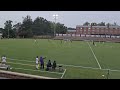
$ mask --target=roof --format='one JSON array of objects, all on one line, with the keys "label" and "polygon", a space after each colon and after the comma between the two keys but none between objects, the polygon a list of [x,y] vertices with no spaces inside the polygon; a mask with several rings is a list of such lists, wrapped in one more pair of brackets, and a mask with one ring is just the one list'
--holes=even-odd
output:
[{"label": "roof", "polygon": [[76,32],[76,30],[67,30],[67,32]]},{"label": "roof", "polygon": [[[94,28],[107,28],[108,26],[92,26]],[[92,27],[90,26],[88,26],[78,25],[75,27],[89,27],[87,28]],[[108,27],[111,28],[120,28],[120,26],[110,26]]]}]

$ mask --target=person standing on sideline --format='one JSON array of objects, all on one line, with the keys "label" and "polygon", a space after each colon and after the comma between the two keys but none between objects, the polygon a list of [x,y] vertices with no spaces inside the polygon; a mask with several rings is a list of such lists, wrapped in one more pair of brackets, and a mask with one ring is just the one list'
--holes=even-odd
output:
[{"label": "person standing on sideline", "polygon": [[56,66],[56,61],[54,61],[52,65],[52,69],[55,70],[55,69],[57,65]]},{"label": "person standing on sideline", "polygon": [[95,45],[94,41],[93,40],[93,45]]},{"label": "person standing on sideline", "polygon": [[6,62],[6,56],[4,56],[6,55],[2,56],[2,64],[4,64],[5,66]]},{"label": "person standing on sideline", "polygon": [[39,62],[38,55],[36,58],[36,69],[38,69]]},{"label": "person standing on sideline", "polygon": [[62,40],[60,40],[61,42],[62,44]]},{"label": "person standing on sideline", "polygon": [[40,57],[40,67],[41,65],[40,69],[44,69],[44,60],[45,58]]},{"label": "person standing on sideline", "polygon": [[50,59],[47,64],[47,66],[46,70],[49,71],[51,69],[52,65]]}]

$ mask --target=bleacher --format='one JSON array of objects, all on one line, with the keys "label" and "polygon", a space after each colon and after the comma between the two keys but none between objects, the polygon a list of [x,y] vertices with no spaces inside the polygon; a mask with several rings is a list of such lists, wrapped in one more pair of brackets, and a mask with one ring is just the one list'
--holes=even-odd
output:
[{"label": "bleacher", "polygon": [[92,41],[91,40],[98,42],[100,41],[101,42],[120,42],[120,38],[111,38],[105,37],[107,38],[103,37],[105,38],[101,37],[83,37],[75,36],[77,37],[72,37],[68,36],[70,37],[66,36],[57,36],[53,39],[58,40],[63,40],[65,38],[69,38],[76,41],[80,40],[81,41],[88,40]]},{"label": "bleacher", "polygon": [[9,70],[10,68],[10,66],[8,65],[0,64],[0,69],[2,69]]}]

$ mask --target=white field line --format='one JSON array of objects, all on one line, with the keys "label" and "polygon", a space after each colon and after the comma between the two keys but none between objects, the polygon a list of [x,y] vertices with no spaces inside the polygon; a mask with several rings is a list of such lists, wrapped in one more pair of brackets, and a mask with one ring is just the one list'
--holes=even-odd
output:
[{"label": "white field line", "polygon": [[[62,65],[68,67],[83,68],[90,69],[99,69],[101,68],[88,67],[75,65],[69,65],[63,64],[59,64],[57,65]],[[107,69],[102,69],[100,70],[105,70],[116,71],[120,71],[120,70]],[[21,61],[21,60],[20,60],[18,59],[12,59],[15,60]],[[32,65],[28,64],[27,65],[34,66],[36,65]],[[23,61],[27,61],[26,62],[29,60],[22,60]],[[9,59],[11,59],[10,57]],[[10,63],[12,63],[11,61]],[[19,64],[21,64],[20,62]],[[27,64],[23,64],[25,65]],[[31,62],[32,62],[32,61],[31,60]],[[14,64],[15,64],[15,63],[14,62]]]},{"label": "white field line", "polygon": [[92,52],[97,63],[100,69],[101,69],[101,66],[93,50],[89,44],[88,41],[87,43],[89,46]]},{"label": "white field line", "polygon": [[[37,65],[26,64],[20,63],[8,62],[7,63],[17,64],[30,66],[34,66],[35,67]],[[58,69],[60,68],[55,68]],[[46,67],[45,65],[44,67]]]},{"label": "white field line", "polygon": [[[75,65],[71,65],[61,64],[57,64],[60,65],[71,67],[75,67],[88,68],[94,69],[98,69],[100,68],[89,67],[79,66]],[[21,60],[17,59],[7,58],[7,59],[20,61],[31,62],[35,62],[33,61],[25,60]],[[22,64],[25,65],[30,65],[31,66],[30,64]],[[19,63],[17,64],[21,64],[23,63]],[[35,65],[31,65],[33,66],[35,66]],[[11,61],[11,63],[12,63],[12,62]],[[45,61],[45,63],[46,63],[46,62]]]},{"label": "white field line", "polygon": [[34,66],[36,65],[27,64],[19,63],[7,62],[8,63],[17,64],[30,66]]},{"label": "white field line", "polygon": [[[7,63],[17,64],[30,66],[34,66],[36,65],[27,64],[17,63],[9,62]],[[38,71],[38,70],[27,69],[23,69],[23,70],[27,70]],[[55,72],[51,72],[49,73],[53,73],[62,74],[62,73]],[[48,72],[50,71],[39,71],[42,72]],[[15,67],[15,69],[16,69],[16,68]]]},{"label": "white field line", "polygon": [[8,58],[6,59],[13,60],[21,61],[30,62],[34,62],[35,64],[35,61],[23,60],[10,58]]},{"label": "white field line", "polygon": [[62,79],[66,72],[66,68],[61,77],[61,79]]},{"label": "white field line", "polygon": [[34,71],[43,72],[54,73],[58,74],[62,74],[64,73],[53,72],[47,71],[43,71],[37,70],[29,69],[17,68],[13,68],[15,69],[19,69],[23,70]]}]

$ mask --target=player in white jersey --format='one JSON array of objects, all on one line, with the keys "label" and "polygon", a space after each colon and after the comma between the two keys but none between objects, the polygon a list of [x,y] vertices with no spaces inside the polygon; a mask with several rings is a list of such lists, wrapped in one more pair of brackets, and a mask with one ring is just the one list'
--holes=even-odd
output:
[{"label": "player in white jersey", "polygon": [[3,56],[2,59],[2,64],[6,64],[6,56]]},{"label": "player in white jersey", "polygon": [[38,69],[39,61],[38,55],[36,58],[36,69]]}]

